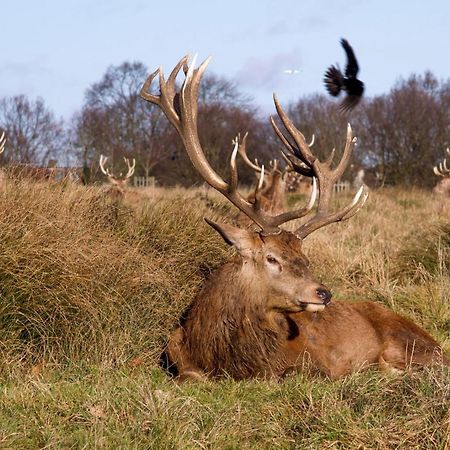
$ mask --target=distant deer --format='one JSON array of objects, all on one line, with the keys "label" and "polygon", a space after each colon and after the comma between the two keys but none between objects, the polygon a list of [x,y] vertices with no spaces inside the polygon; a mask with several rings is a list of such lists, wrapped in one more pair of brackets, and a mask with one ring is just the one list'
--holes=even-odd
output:
[{"label": "distant deer", "polygon": [[[355,141],[349,124],[343,156],[336,166],[332,167],[332,155],[324,162],[319,161],[311,151],[302,133],[296,129],[274,95],[277,112],[286,132],[281,131],[272,118],[274,130],[301,172],[317,178],[319,189],[318,209],[312,213],[317,191],[314,182],[310,200],[305,207],[277,214],[269,214],[261,208],[261,181],[258,186],[253,203],[249,201],[238,191],[238,176],[236,164],[237,143],[231,155],[229,182],[225,182],[212,168],[206,158],[199,139],[197,122],[199,85],[209,60],[204,61],[198,68],[185,57],[175,67],[166,81],[160,68],[151,74],[142,87],[141,96],[146,100],[159,106],[177,131],[193,164],[205,181],[222,194],[241,211],[248,215],[261,231],[244,230],[228,224],[207,221],[227,243],[236,249],[237,255],[217,270],[194,299],[170,337],[164,356],[169,368],[182,379],[228,374],[237,379],[260,376],[279,377],[293,370],[301,370],[306,360],[315,369],[333,378],[376,365],[385,368],[403,369],[409,365],[426,365],[438,360],[449,364],[437,342],[417,325],[375,302],[331,302],[332,295],[329,289],[314,278],[309,269],[309,262],[302,250],[302,241],[311,233],[326,225],[348,219],[358,212],[367,199],[367,192],[364,186],[359,189],[350,204],[336,211],[331,210],[332,185],[340,178],[348,164]],[[293,233],[279,228],[283,223],[303,217]],[[182,68],[186,76],[181,87],[177,89],[176,78]],[[159,77],[159,93],[149,91],[154,77]]]},{"label": "distant deer", "polygon": [[[250,159],[247,154],[247,140],[248,132],[244,136],[241,140],[239,133],[233,143],[237,146],[237,150],[245,164],[251,169],[253,170],[258,179],[261,178],[261,174],[264,173],[262,180],[262,186],[259,194],[260,198],[261,208],[268,212],[275,214],[282,212],[285,208],[285,194],[286,186],[282,171],[278,167],[278,160],[272,160],[270,170],[265,170],[264,166],[260,166],[257,161],[253,162]],[[253,202],[256,194],[252,193],[247,197],[247,201]]]},{"label": "distant deer", "polygon": [[[4,169],[0,170],[0,185],[4,184],[7,177],[11,177],[21,179],[28,179],[39,182],[44,181],[54,181],[55,177],[56,169],[55,165],[56,161],[50,159],[49,166],[45,167],[36,166],[29,164],[19,164],[14,162],[10,164],[6,172]],[[2,132],[0,139],[0,155],[5,151],[6,139],[5,132]]]},{"label": "distant deer", "polygon": [[[290,161],[283,170],[279,166],[278,160],[275,159],[270,162],[270,170],[264,170],[263,185],[260,194],[261,200],[261,208],[272,214],[278,214],[282,212],[286,209],[286,202],[287,192],[296,189],[299,184],[302,177],[294,171]],[[238,152],[247,166],[255,172],[255,174],[259,179],[264,167],[259,165],[257,159],[253,163],[247,155],[247,148],[246,141],[248,133],[247,132],[241,140],[239,133],[233,143],[238,145]],[[254,192],[247,197],[248,201],[253,202],[255,197]],[[314,142],[314,135],[311,141],[308,145],[312,146]],[[308,181],[308,192],[310,184]]]},{"label": "distant deer", "polygon": [[[440,162],[438,166],[434,166],[433,170],[436,175],[443,177],[436,185],[433,189],[433,193],[438,195],[445,196],[450,196],[450,169],[447,165],[447,160],[446,158],[441,162]],[[448,147],[446,150],[447,155],[450,157],[450,150]]]},{"label": "distant deer", "polygon": [[125,164],[127,165],[128,170],[126,175],[124,177],[121,172],[117,177],[111,173],[109,169],[104,167],[108,158],[100,154],[100,163],[99,161],[100,168],[103,174],[107,176],[109,181],[114,187],[113,194],[118,198],[123,198],[125,194],[125,189],[130,180],[133,175],[135,170],[135,166],[136,162],[134,158],[131,165],[128,158],[124,157]]}]

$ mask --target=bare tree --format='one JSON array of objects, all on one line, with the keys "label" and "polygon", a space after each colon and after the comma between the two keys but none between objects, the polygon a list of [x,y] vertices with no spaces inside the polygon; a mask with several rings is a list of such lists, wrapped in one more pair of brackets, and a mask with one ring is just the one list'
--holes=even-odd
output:
[{"label": "bare tree", "polygon": [[101,80],[93,85],[87,90],[84,107],[81,112],[75,116],[73,125],[76,143],[85,165],[89,169],[102,153],[111,157],[112,164],[121,161],[123,157],[136,157],[138,171],[148,176],[156,164],[167,156],[160,138],[168,127],[160,110],[139,100],[138,92],[147,72],[146,66],[139,62],[125,62],[119,66],[110,66]]},{"label": "bare tree", "polygon": [[58,159],[59,155],[63,153],[65,144],[64,137],[63,124],[61,120],[56,120],[53,114],[45,105],[41,97],[33,101],[29,99],[24,95],[6,97],[0,100],[0,127],[5,130],[7,137],[6,147],[3,156],[6,161],[14,161],[19,163],[46,164],[49,158]]},{"label": "bare tree", "polygon": [[[414,185],[431,187],[433,181],[429,174],[431,169],[439,160],[442,149],[450,144],[450,83],[439,82],[430,72],[423,75],[412,75],[406,80],[401,80],[386,94],[367,99],[353,112],[349,120],[357,131],[360,139],[352,158],[352,164],[345,176],[352,179],[359,169],[364,168],[368,176],[392,184]],[[337,147],[336,138],[346,119],[340,115],[335,107],[325,97],[315,95],[300,99],[290,107],[289,112],[295,124],[302,127],[307,133],[316,135],[316,151],[319,157],[324,158],[323,149]]]}]

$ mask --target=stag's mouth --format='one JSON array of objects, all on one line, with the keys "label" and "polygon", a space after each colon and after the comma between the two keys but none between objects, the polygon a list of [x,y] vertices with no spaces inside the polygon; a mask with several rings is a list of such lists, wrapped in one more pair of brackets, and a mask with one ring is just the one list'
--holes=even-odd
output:
[{"label": "stag's mouth", "polygon": [[324,310],[328,303],[324,303],[304,302],[299,302],[299,306],[300,306],[302,311],[313,312],[320,312]]}]

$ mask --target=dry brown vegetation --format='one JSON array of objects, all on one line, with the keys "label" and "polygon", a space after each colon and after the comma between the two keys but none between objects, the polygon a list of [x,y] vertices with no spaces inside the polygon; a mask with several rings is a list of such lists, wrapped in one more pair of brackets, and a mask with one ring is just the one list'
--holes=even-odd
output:
[{"label": "dry brown vegetation", "polygon": [[[260,381],[237,382],[229,380],[177,387],[158,367],[159,354],[172,327],[211,271],[230,256],[230,250],[203,221],[203,216],[217,219],[228,207],[221,198],[211,193],[209,210],[199,192],[183,190],[159,190],[143,193],[141,199],[116,205],[96,187],[35,183],[10,180],[0,194],[0,388],[0,448],[253,448],[448,448],[450,444],[450,392],[449,373],[438,368],[389,378],[373,370],[332,382],[326,379],[297,376],[277,384]],[[425,190],[387,190],[372,193],[364,209],[349,222],[331,225],[308,238],[304,245],[315,274],[333,290],[336,299],[369,299],[386,305],[421,325],[450,352],[450,214]],[[350,200],[343,195],[335,200],[343,203]]]}]

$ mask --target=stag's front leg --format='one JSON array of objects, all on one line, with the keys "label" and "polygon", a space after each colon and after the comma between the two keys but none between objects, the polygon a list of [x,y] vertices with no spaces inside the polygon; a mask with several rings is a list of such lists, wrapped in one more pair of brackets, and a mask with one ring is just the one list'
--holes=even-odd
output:
[{"label": "stag's front leg", "polygon": [[176,376],[177,381],[194,380],[206,380],[206,376],[202,370],[197,367],[192,361],[184,345],[184,331],[182,327],[178,327],[170,336],[167,346],[164,352],[165,360],[165,364],[167,364],[167,369]]}]

